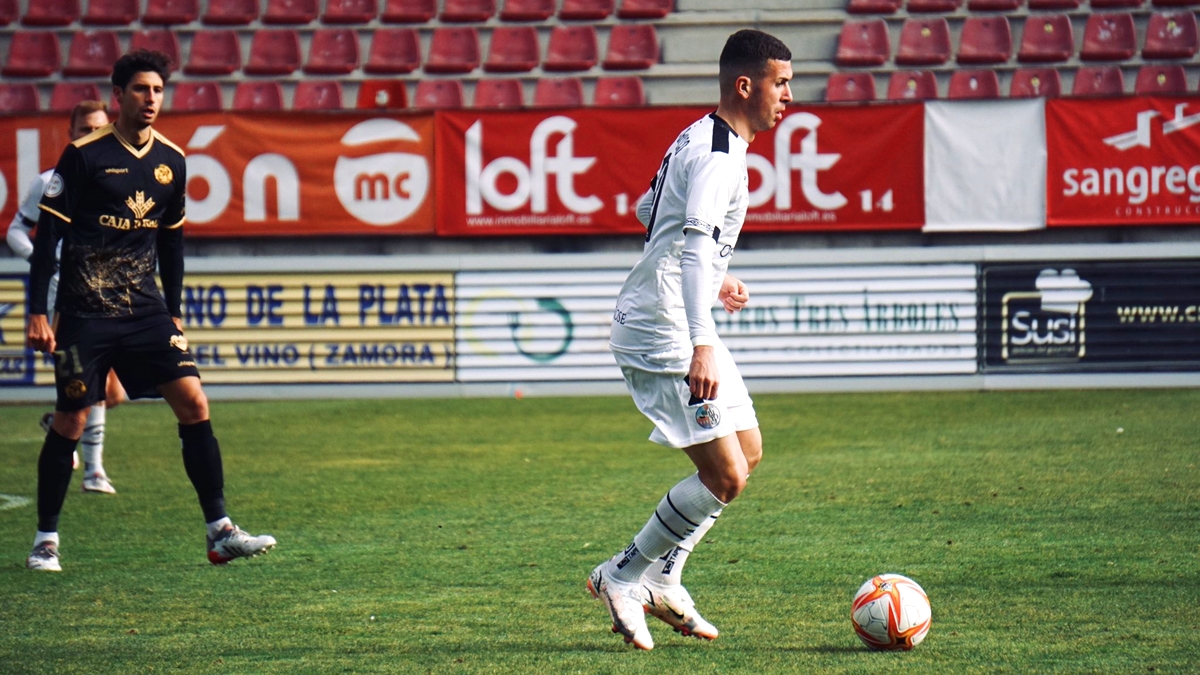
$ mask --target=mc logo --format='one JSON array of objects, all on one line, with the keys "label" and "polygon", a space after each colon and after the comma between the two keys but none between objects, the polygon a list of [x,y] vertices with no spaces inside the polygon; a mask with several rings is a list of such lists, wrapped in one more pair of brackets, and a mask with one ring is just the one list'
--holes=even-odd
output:
[{"label": "mc logo", "polygon": [[[423,155],[398,152],[387,152],[357,158],[339,157],[334,168],[335,191],[343,207],[356,218],[371,225],[386,226],[401,222],[413,214],[423,202],[427,194],[430,180],[430,172],[427,159]],[[405,123],[389,119],[373,119],[356,124],[341,139],[343,146],[354,147],[372,143],[403,141],[420,142],[420,135]]]}]

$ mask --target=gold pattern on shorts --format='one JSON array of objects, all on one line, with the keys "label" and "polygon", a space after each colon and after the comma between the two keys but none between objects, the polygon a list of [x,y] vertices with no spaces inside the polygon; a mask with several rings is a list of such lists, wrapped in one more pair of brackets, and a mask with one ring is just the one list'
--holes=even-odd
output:
[{"label": "gold pattern on shorts", "polygon": [[169,185],[173,179],[173,172],[166,164],[160,164],[155,168],[154,173],[155,178],[160,184]]}]

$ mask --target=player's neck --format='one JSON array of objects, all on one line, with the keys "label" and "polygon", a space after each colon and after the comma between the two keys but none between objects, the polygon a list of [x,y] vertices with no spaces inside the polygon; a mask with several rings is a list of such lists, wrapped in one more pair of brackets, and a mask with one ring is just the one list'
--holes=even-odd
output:
[{"label": "player's neck", "polygon": [[748,119],[723,101],[717,108],[716,114],[729,125],[738,136],[748,143],[754,141],[755,133]]},{"label": "player's neck", "polygon": [[118,135],[135,148],[139,148],[143,146],[150,140],[152,133],[152,127],[148,126],[136,128],[123,124],[123,120],[118,119],[114,124],[114,129]]}]

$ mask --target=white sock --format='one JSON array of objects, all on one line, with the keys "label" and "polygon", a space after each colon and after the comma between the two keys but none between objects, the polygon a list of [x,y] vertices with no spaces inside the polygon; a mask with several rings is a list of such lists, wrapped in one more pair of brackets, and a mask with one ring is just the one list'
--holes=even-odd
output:
[{"label": "white sock", "polygon": [[87,417],[80,444],[82,454],[85,477],[94,474],[105,474],[103,466],[103,449],[106,419],[106,408],[103,402],[92,405]]},{"label": "white sock", "polygon": [[681,584],[681,574],[687,559],[695,547],[716,522],[721,512],[717,511],[698,527],[684,541],[661,557],[646,571],[644,579],[650,583],[662,586],[672,586]]},{"label": "white sock", "polygon": [[207,524],[207,529],[209,536],[214,536],[225,529],[233,526],[231,519],[229,517],[225,517]]},{"label": "white sock", "polygon": [[39,530],[35,534],[34,548],[44,542],[49,542],[57,546],[59,543],[59,536],[57,532],[43,532]]},{"label": "white sock", "polygon": [[625,583],[636,583],[654,562],[684,541],[698,528],[706,524],[712,514],[719,512],[725,506],[700,481],[698,474],[694,474],[676,484],[663,498],[652,516],[623,554],[613,558],[608,565],[609,577]]}]

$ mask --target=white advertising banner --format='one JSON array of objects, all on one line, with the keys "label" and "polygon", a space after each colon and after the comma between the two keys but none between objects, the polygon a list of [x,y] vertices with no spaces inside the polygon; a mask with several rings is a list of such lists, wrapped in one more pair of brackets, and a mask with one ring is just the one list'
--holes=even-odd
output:
[{"label": "white advertising banner", "polygon": [[1006,101],[930,101],[925,104],[925,178],[926,232],[999,231],[1024,231],[1044,228],[1046,217],[1046,129],[1043,98]]},{"label": "white advertising banner", "polygon": [[[936,264],[928,265],[779,266],[743,267],[734,271],[750,288],[751,304],[735,316],[714,308],[718,329],[746,378],[955,374],[973,374],[977,366],[976,309],[976,266],[972,264]],[[620,380],[620,374],[607,347],[613,308],[626,268],[601,270],[460,272],[456,279],[456,331],[457,379],[461,382],[508,382],[554,380]]]}]

